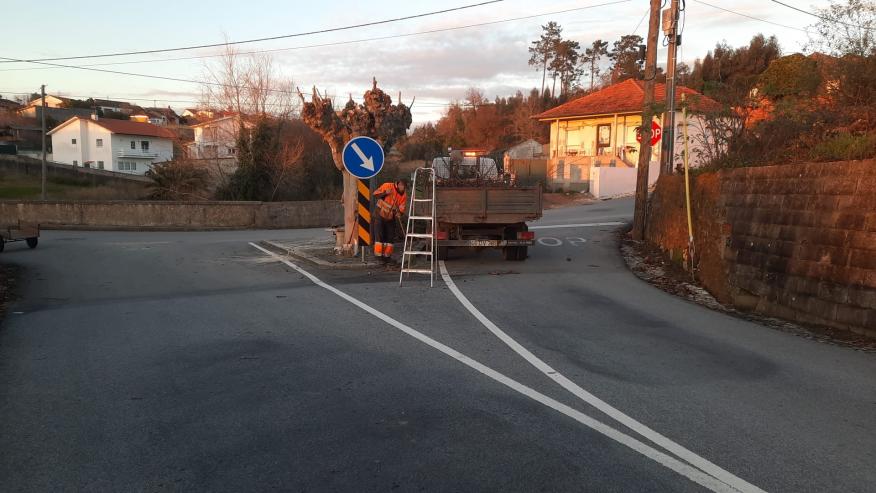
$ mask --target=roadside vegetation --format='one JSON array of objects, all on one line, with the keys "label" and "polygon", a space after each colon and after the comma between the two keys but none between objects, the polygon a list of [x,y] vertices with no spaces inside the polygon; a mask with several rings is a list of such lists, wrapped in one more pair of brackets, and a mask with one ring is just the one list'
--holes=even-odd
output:
[{"label": "roadside vegetation", "polygon": [[876,158],[876,4],[854,0],[842,0],[817,11],[823,20],[809,29],[812,34],[806,55],[798,53],[782,56],[777,39],[756,36],[747,47],[733,48],[721,43],[695,64],[688,80],[681,82],[725,104],[724,110],[704,117],[705,127],[698,143],[707,155],[705,170],[714,169],[814,161],[831,161]]},{"label": "roadside vegetation", "polygon": [[[147,193],[145,184],[135,183],[128,184],[96,185],[86,179],[80,180],[69,178],[50,176],[47,180],[47,194],[49,199],[54,200],[138,200],[146,197]],[[40,176],[7,171],[1,171],[0,176],[0,200],[38,200],[41,195],[41,183]]]}]

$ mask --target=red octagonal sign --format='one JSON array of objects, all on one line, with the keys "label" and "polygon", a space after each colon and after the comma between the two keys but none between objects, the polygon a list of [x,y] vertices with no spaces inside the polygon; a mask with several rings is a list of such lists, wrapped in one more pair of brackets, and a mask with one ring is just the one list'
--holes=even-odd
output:
[{"label": "red octagonal sign", "polygon": [[[662,129],[660,125],[656,121],[652,121],[652,133],[650,145],[655,146],[660,140],[662,136]],[[641,143],[641,127],[637,127],[636,132],[636,138],[637,142]]]}]

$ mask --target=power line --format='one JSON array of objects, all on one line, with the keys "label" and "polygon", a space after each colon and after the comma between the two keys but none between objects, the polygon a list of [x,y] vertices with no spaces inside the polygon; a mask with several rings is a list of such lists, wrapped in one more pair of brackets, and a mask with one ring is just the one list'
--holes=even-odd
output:
[{"label": "power line", "polygon": [[[292,47],[249,51],[236,53],[242,55],[268,53],[334,46],[365,42],[393,39],[465,29],[479,27],[540,17],[590,9],[628,2],[632,0],[617,0],[609,2],[555,11],[471,24],[392,35],[365,38]],[[78,65],[78,67],[94,67],[131,64],[164,62],[222,57],[224,53],[171,58],[139,60]],[[0,69],[0,72],[9,71],[36,70],[45,70],[59,67],[27,67],[24,68]],[[22,60],[22,62],[35,63],[39,60]],[[8,61],[0,61],[0,63],[12,63]]]},{"label": "power line", "polygon": [[783,6],[801,13],[803,13],[828,22],[847,26],[865,30],[872,30],[873,28],[869,26],[862,26],[857,24],[849,23],[811,12],[801,8],[793,6],[783,2],[776,0],[771,0],[772,2]]},{"label": "power line", "polygon": [[[7,57],[0,57],[0,63],[7,63],[14,62],[35,64],[51,68],[59,68],[89,71],[119,75],[177,82],[208,85],[218,87],[234,87],[233,85],[203,80],[195,80],[176,77],[104,69],[83,65],[84,66],[54,63],[41,60],[52,60],[117,56],[115,54],[46,59],[22,59]],[[617,0],[603,3],[545,13],[536,14],[474,24],[399,35],[386,36],[373,39],[389,39],[409,36],[489,25],[569,12],[596,8],[629,2],[633,0]],[[286,94],[296,94],[298,92],[268,88],[267,92]],[[304,47],[293,47],[293,48],[253,51],[253,53],[299,49]],[[185,48],[175,48],[167,50],[152,50],[136,53],[153,53],[163,51],[177,51]],[[503,0],[494,0],[489,2],[484,2],[473,6],[482,5]],[[197,57],[185,57],[189,59],[223,55],[210,55]],[[348,42],[326,43],[325,45],[344,44]],[[158,62],[166,60],[147,60],[151,62]],[[456,10],[472,7],[457,7]],[[235,42],[227,44],[238,44],[243,42]],[[449,106],[455,103],[450,103],[442,106]],[[455,9],[449,9],[441,12],[449,11]],[[365,39],[363,41],[368,41],[372,39]]]},{"label": "power line", "polygon": [[29,62],[71,60],[109,57],[170,52],[235,45],[314,35],[386,24],[468,9],[501,2],[505,0],[488,0],[482,2],[434,11],[388,19],[313,31],[244,40],[170,48],[98,54],[63,57],[45,58],[24,60]]},{"label": "power line", "polygon": [[771,21],[736,11],[717,6],[700,0],[692,0],[701,4],[720,10],[740,16],[781,27],[808,33],[807,29],[782,24]]},{"label": "power line", "polygon": [[[103,95],[102,99],[124,102],[129,101],[156,101],[164,103],[189,104],[200,104],[204,101],[188,100],[180,100],[156,98],[147,98],[112,95]],[[438,102],[417,102],[416,107],[439,108],[445,108],[453,105],[456,103],[448,102],[444,103]],[[19,95],[30,96],[35,93],[29,92],[23,92],[4,90],[0,90],[0,94],[11,95]],[[71,95],[58,95],[73,99],[85,100],[91,98],[95,96]],[[268,103],[269,106],[283,105],[280,103]],[[362,97],[354,97],[353,100],[362,100]]]},{"label": "power line", "polygon": [[650,6],[644,13],[634,30],[632,32],[633,36],[637,33],[643,22],[650,12]]}]

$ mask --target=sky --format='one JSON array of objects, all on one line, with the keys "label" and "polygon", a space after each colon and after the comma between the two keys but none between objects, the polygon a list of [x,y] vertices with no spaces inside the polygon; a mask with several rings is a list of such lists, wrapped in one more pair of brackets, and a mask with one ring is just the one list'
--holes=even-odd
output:
[{"label": "sky", "polygon": [[[542,0],[506,0],[488,5],[384,25],[240,45],[239,50],[271,50],[277,73],[306,90],[314,86],[343,100],[351,93],[358,97],[369,87],[372,76],[396,100],[399,93],[407,105],[416,97],[412,111],[415,125],[438,119],[450,102],[464,99],[467,88],[477,87],[490,99],[541,86],[541,72],[528,65],[528,44],[540,35],[540,26],[552,20],[562,25],[564,37],[588,45],[597,38],[611,42],[626,34],[646,35],[649,0]],[[44,0],[41,4],[43,15],[35,16],[31,1],[5,0],[0,10],[5,21],[1,57],[20,59],[70,56],[169,48],[299,33],[411,15],[477,3],[485,0],[356,1],[352,0],[298,1],[233,1],[189,2],[154,0],[131,7],[117,1],[85,1],[72,10],[66,0]],[[818,19],[766,0],[687,0],[680,59],[691,63],[722,40],[733,46],[746,45],[754,34],[776,35],[785,53],[800,52],[808,38],[805,29]],[[93,97],[127,101],[144,106],[170,106],[178,110],[196,106],[201,97],[200,84],[17,63],[0,63],[0,96],[12,99],[19,93],[38,92],[40,84],[46,84],[48,93],[82,98]],[[211,48],[177,52],[54,62],[69,65],[126,62],[96,68],[203,81],[208,67],[216,58],[177,60],[166,59],[219,54],[221,49]],[[809,11],[829,5],[828,0],[785,1]],[[658,60],[665,61],[666,49],[658,50]],[[429,33],[421,32],[449,28],[459,29]],[[390,38],[370,41],[356,41],[374,37]],[[724,12],[709,4],[739,13]]]}]

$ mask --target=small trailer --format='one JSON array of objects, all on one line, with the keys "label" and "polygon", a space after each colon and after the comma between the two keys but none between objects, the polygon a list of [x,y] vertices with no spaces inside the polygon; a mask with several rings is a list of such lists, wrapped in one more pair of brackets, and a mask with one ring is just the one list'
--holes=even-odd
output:
[{"label": "small trailer", "polygon": [[446,259],[450,248],[464,247],[485,248],[501,248],[504,260],[521,261],[528,257],[528,247],[534,245],[534,233],[528,230],[526,222],[537,220],[542,216],[543,202],[541,187],[503,186],[499,184],[486,184],[480,187],[463,187],[443,186],[439,183],[437,187],[436,216],[438,227],[436,231],[438,259]]},{"label": "small trailer", "polygon": [[39,224],[25,223],[19,221],[14,225],[8,225],[0,226],[0,253],[4,250],[5,243],[21,241],[25,241],[28,247],[32,249],[37,247],[40,233],[40,228]]}]

